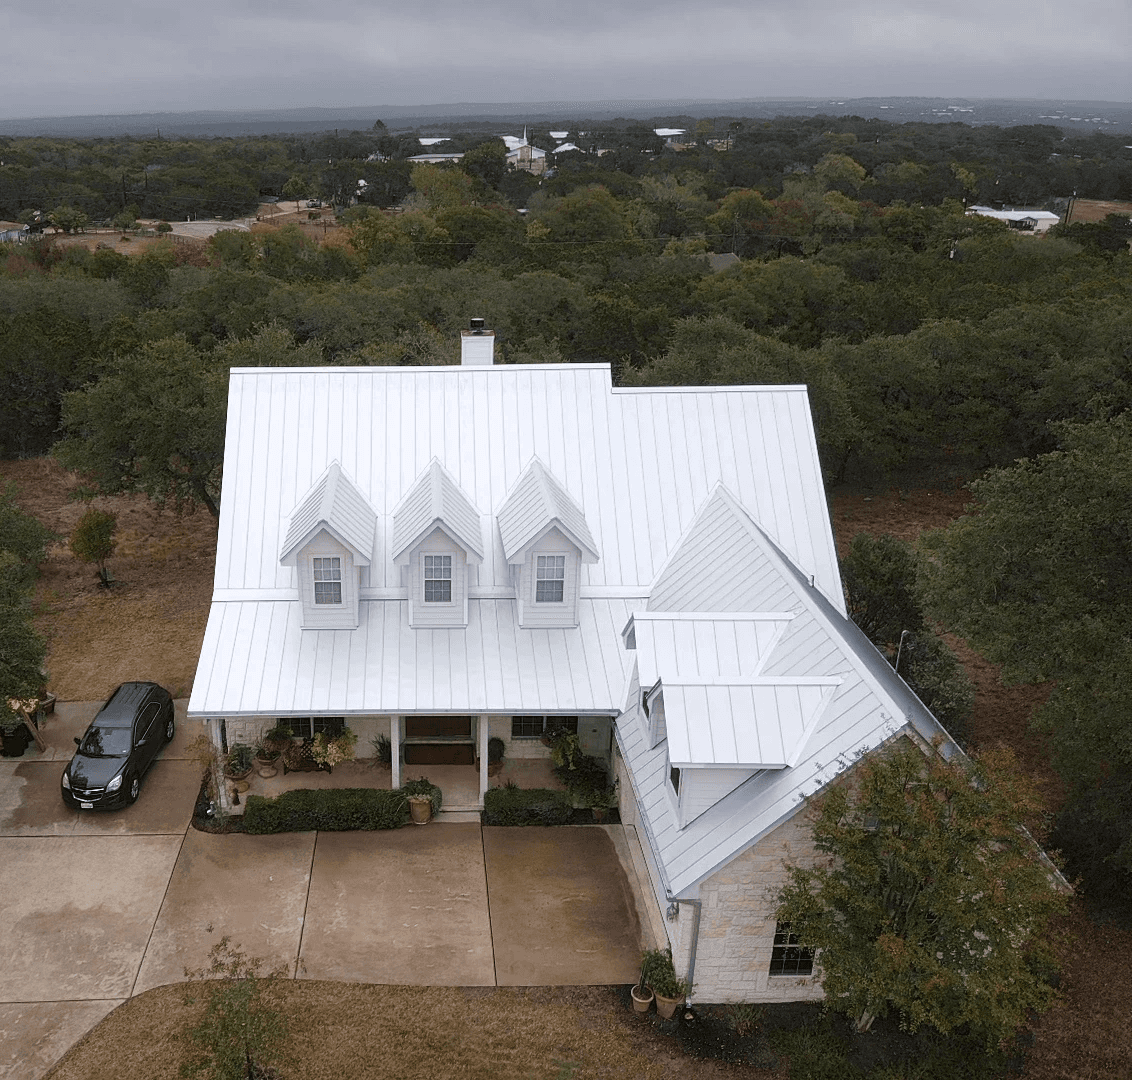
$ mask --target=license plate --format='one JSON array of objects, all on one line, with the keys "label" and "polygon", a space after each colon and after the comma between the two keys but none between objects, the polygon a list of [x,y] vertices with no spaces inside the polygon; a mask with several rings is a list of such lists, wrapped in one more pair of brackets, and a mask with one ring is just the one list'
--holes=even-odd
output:
[{"label": "license plate", "polygon": [[80,807],[84,809],[93,809],[93,803],[89,802],[80,802]]}]

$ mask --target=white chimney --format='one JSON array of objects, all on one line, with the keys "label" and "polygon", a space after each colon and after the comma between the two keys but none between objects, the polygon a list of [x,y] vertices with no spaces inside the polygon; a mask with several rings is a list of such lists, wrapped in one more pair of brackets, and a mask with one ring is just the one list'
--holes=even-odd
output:
[{"label": "white chimney", "polygon": [[494,331],[484,330],[485,320],[481,318],[471,318],[470,329],[461,331],[461,366],[490,366],[494,364]]}]

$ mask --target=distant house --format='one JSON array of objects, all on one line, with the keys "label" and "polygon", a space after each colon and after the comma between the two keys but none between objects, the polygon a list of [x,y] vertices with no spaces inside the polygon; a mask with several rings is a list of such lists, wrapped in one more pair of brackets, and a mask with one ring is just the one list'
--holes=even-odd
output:
[{"label": "distant house", "polygon": [[686,135],[686,129],[664,128],[656,128],[653,133],[665,140],[665,144],[668,148],[675,149],[683,149],[687,146]]},{"label": "distant house", "polygon": [[511,136],[501,136],[507,147],[507,163],[517,169],[529,172],[535,175],[543,175],[549,166],[547,152],[530,144],[527,139],[527,134],[525,130],[522,138]]},{"label": "distant house", "polygon": [[739,264],[741,260],[737,254],[728,252],[730,253],[709,253],[708,258],[709,266],[712,272],[719,272]]},{"label": "distant house", "polygon": [[1061,221],[1059,215],[1045,210],[997,210],[983,206],[970,206],[967,211],[968,215],[984,216],[1005,222],[1012,228],[1021,231],[1042,234]]},{"label": "distant house", "polygon": [[488,788],[488,739],[502,740],[508,758],[546,758],[541,735],[564,727],[615,777],[621,823],[647,888],[642,915],[667,933],[676,966],[703,1001],[782,1001],[821,997],[814,959],[775,922],[773,893],[787,866],[816,859],[801,800],[841,774],[857,756],[906,737],[928,753],[957,751],[947,734],[847,616],[806,388],[798,386],[613,387],[608,364],[494,365],[491,335],[468,332],[460,367],[236,368],[231,373],[214,595],[188,711],[218,747],[255,741],[280,719],[308,738],[348,723],[364,746],[379,735],[391,739],[394,787],[407,764],[449,762],[467,770],[475,811]]},{"label": "distant house", "polygon": [[407,160],[413,162],[437,164],[437,163],[461,161],[464,155],[463,153],[427,153],[425,154],[411,156]]},{"label": "distant house", "polygon": [[0,221],[0,243],[23,243],[29,236],[31,231],[28,225],[12,222]]}]

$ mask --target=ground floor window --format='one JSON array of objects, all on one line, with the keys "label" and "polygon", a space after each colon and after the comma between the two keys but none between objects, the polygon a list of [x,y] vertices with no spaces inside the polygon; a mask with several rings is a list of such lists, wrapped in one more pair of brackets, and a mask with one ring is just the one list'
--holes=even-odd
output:
[{"label": "ground floor window", "polygon": [[578,716],[553,715],[547,716],[534,716],[518,715],[512,717],[512,738],[538,738],[544,734],[552,734],[558,731],[564,731],[574,734],[578,733]]},{"label": "ground floor window", "polygon": [[789,923],[776,923],[769,973],[772,976],[778,975],[793,976],[810,976],[813,972],[814,949],[800,946],[798,936],[790,932]]},{"label": "ground floor window", "polygon": [[289,717],[279,718],[279,724],[287,726],[296,737],[311,738],[316,734],[322,732],[329,736],[334,737],[341,734],[345,725],[345,717],[315,716],[317,717]]}]

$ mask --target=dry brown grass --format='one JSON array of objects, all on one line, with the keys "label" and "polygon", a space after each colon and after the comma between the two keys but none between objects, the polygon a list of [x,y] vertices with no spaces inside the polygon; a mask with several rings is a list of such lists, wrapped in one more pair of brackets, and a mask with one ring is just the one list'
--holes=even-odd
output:
[{"label": "dry brown grass", "polygon": [[[569,1077],[573,1080],[665,1080],[673,1078],[771,1077],[771,1073],[716,1063],[692,1061],[680,1055],[671,1039],[655,1034],[648,1022],[635,1019],[612,989],[596,987],[506,989],[400,987],[301,981],[281,983],[271,990],[272,1001],[290,1020],[286,1080],[433,1080],[450,1077],[484,1080]],[[186,1051],[181,1034],[200,1014],[200,1006],[183,1005],[183,987],[159,987],[125,1003],[78,1043],[48,1075],[48,1080],[132,1080],[175,1080]]]},{"label": "dry brown grass", "polygon": [[1132,218],[1132,202],[1127,202],[1104,200],[1074,199],[1071,205],[1070,212],[1066,224],[1083,222],[1088,223],[1100,223],[1108,214],[1121,214]]},{"label": "dry brown grass", "polygon": [[48,457],[21,461],[0,461],[0,484],[10,480],[17,485],[17,502],[59,535],[42,568],[37,593],[37,625],[48,641],[49,688],[63,700],[100,700],[122,681],[145,679],[161,683],[179,697],[189,695],[211,598],[216,532],[214,521],[203,511],[179,517],[138,496],[97,499],[95,505],[118,513],[117,550],[107,564],[117,582],[110,591],[99,587],[94,567],[72,557],[66,539],[86,508],[69,497],[77,481]]}]

